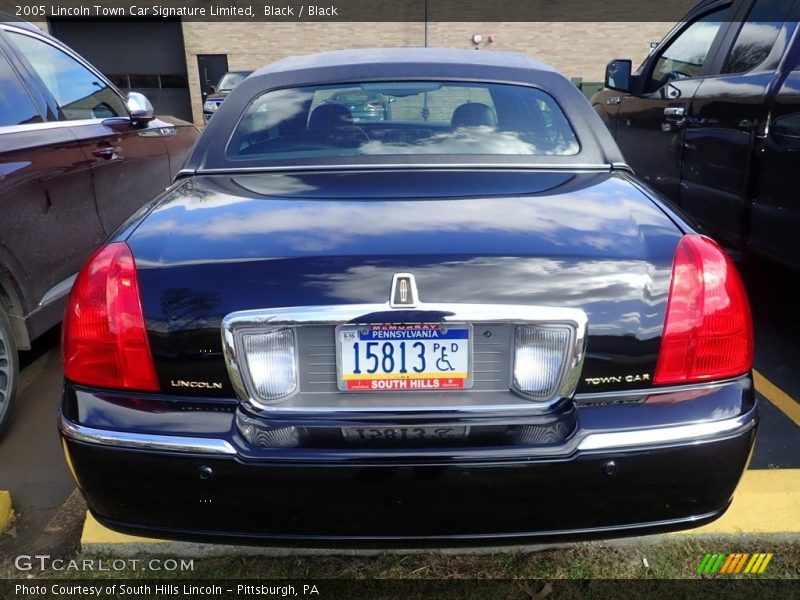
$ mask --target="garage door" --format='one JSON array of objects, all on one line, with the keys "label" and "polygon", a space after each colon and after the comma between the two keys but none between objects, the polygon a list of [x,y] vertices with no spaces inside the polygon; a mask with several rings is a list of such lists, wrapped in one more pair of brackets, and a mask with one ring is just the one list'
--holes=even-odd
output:
[{"label": "garage door", "polygon": [[161,19],[152,21],[140,19],[130,20],[104,19],[87,20],[51,19],[50,26],[52,34],[63,41],[95,65],[123,91],[135,91],[143,93],[150,99],[158,115],[171,115],[191,121],[192,117],[182,30],[180,20]]}]

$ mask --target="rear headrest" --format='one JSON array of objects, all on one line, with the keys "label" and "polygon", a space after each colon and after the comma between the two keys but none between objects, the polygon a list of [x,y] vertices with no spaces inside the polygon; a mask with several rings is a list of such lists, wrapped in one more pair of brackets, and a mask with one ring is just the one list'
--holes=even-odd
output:
[{"label": "rear headrest", "polygon": [[348,127],[353,125],[353,120],[351,112],[342,104],[323,104],[317,107],[311,114],[308,125],[308,131],[317,134],[326,134],[335,129],[343,127]]},{"label": "rear headrest", "polygon": [[486,104],[474,102],[470,102],[461,105],[456,108],[451,119],[451,129],[455,130],[461,127],[475,127],[480,126],[495,127],[497,124],[496,114],[492,108]]}]

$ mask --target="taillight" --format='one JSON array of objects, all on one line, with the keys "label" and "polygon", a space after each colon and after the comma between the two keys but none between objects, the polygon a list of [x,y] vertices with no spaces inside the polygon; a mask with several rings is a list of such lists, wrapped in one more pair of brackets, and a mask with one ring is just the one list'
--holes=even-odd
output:
[{"label": "taillight", "polygon": [[155,391],[159,389],[145,327],[135,263],[130,249],[125,243],[115,242],[102,247],[91,256],[76,278],[68,301],[63,327],[62,353],[65,377],[72,382],[107,388]]},{"label": "taillight", "polygon": [[674,258],[671,284],[661,345],[653,383],[658,385],[685,383],[719,379],[741,375],[751,370],[753,355],[753,336],[751,316],[745,289],[732,261],[714,241],[701,235],[687,235],[680,240]]}]

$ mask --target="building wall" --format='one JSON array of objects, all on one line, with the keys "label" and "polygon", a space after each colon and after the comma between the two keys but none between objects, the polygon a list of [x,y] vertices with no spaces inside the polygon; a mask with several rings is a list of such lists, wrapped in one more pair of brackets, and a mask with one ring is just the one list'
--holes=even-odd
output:
[{"label": "building wall", "polygon": [[[182,26],[193,117],[197,124],[202,124],[202,102],[197,61],[197,54],[227,54],[230,70],[253,70],[281,58],[292,55],[347,48],[407,46],[424,46],[425,25],[418,22],[306,22],[299,23],[197,22],[183,21]],[[671,23],[661,22],[433,22],[428,24],[428,45],[432,47],[473,48],[472,37],[477,33],[484,37],[479,51],[506,50],[521,52],[549,63],[569,77],[581,77],[586,81],[602,81],[606,63],[613,58],[632,58],[635,67],[643,60],[648,51],[650,42],[660,40],[672,27]],[[46,31],[47,23],[35,23]],[[490,43],[485,40],[490,36],[494,40]]]},{"label": "building wall", "polygon": [[474,34],[481,34],[485,41],[490,34],[494,39],[492,43],[482,42],[480,49],[510,50],[523,53],[552,65],[568,77],[581,77],[586,81],[603,81],[606,64],[613,58],[632,58],[635,68],[648,54],[650,41],[660,41],[673,25],[661,22],[648,23],[599,22],[493,22],[489,23],[429,23],[429,46],[473,48],[471,41]]},{"label": "building wall", "polygon": [[[424,46],[424,24],[379,22],[311,23],[182,22],[193,114],[196,123],[202,123],[202,104],[196,54],[228,54],[229,70],[252,70],[286,56],[346,48],[413,46]],[[586,81],[602,81],[606,64],[611,58],[624,57],[631,58],[637,66],[646,55],[651,41],[660,40],[671,27],[668,23],[577,22],[481,23],[469,22],[441,23],[428,24],[428,45],[434,47],[473,48],[472,38],[477,32],[485,39],[491,35],[494,42],[481,44],[481,50],[507,50],[521,52],[549,63],[569,77],[581,77]]]}]

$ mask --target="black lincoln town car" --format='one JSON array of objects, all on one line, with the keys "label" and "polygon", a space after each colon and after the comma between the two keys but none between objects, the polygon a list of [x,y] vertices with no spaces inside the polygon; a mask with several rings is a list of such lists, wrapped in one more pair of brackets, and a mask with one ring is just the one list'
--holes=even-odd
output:
[{"label": "black lincoln town car", "polygon": [[[681,529],[707,523],[724,513],[752,452],[758,418],[751,371],[753,340],[748,301],[734,266],[719,247],[634,177],[605,126],[579,91],[551,68],[515,54],[450,50],[387,49],[336,52],[282,60],[258,71],[233,91],[203,133],[174,184],[130,219],[84,266],[71,291],[63,332],[65,388],[59,424],[69,464],[95,518],[117,531],[169,538],[281,545],[402,547],[480,545],[616,536]],[[390,117],[356,123],[346,106],[326,100],[353,88],[392,100]]]}]

